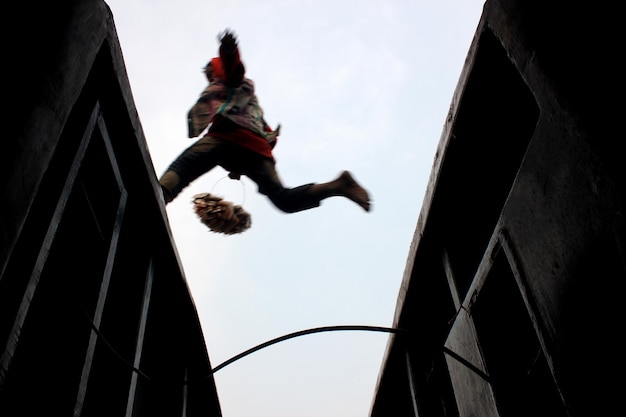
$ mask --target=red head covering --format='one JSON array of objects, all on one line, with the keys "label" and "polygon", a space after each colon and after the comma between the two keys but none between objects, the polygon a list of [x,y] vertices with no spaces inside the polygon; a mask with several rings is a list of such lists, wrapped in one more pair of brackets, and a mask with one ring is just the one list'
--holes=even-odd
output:
[{"label": "red head covering", "polygon": [[226,79],[223,64],[221,58],[217,57],[211,59],[210,63],[213,69],[215,77],[224,80]]}]

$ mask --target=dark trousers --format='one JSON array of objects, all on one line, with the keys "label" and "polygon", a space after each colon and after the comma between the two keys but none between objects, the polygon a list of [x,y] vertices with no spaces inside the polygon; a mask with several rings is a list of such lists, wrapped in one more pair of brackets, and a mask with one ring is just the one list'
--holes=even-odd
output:
[{"label": "dark trousers", "polygon": [[160,183],[164,190],[166,202],[173,200],[188,184],[219,165],[229,172],[245,175],[257,184],[259,193],[267,196],[277,208],[284,212],[292,213],[320,206],[320,198],[310,191],[313,184],[307,184],[292,188],[284,187],[275,168],[275,161],[224,140],[209,136],[205,136],[197,141],[178,156],[172,163],[160,179]]}]

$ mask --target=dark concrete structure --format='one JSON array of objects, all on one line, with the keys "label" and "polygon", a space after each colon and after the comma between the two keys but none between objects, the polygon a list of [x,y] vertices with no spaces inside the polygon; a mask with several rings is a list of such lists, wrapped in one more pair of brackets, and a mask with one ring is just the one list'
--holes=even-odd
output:
[{"label": "dark concrete structure", "polygon": [[464,417],[551,416],[608,416],[622,411],[623,365],[619,336],[623,334],[626,269],[625,188],[626,160],[623,148],[624,135],[618,122],[622,112],[623,74],[617,72],[616,56],[623,48],[618,12],[585,2],[522,0],[487,0],[444,127],[404,275],[393,325],[409,333],[390,337],[369,416],[457,416]]},{"label": "dark concrete structure", "polygon": [[5,40],[4,132],[0,157],[0,416],[47,416],[221,416],[221,412],[199,321],[173,242],[156,178],[131,94],[111,13],[103,0],[76,0],[59,2],[12,2],[3,15],[11,21]]}]

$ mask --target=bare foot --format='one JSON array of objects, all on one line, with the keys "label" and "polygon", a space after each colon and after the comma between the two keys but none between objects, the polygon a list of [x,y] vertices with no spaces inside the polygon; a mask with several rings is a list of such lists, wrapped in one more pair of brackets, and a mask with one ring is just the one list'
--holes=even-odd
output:
[{"label": "bare foot", "polygon": [[367,191],[357,183],[352,176],[349,171],[343,171],[337,180],[341,185],[342,194],[362,207],[365,211],[370,212],[370,201],[369,196]]}]

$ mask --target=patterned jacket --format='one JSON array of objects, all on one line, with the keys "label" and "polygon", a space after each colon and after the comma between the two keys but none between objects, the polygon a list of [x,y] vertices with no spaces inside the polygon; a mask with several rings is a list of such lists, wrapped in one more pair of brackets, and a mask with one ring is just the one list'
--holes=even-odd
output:
[{"label": "patterned jacket", "polygon": [[238,125],[255,133],[264,138],[272,145],[276,142],[279,130],[273,132],[264,119],[262,109],[255,94],[253,81],[245,77],[237,87],[229,87],[221,78],[213,78],[196,103],[188,113],[188,129],[190,138],[196,137],[213,122],[217,115],[227,118]]}]

